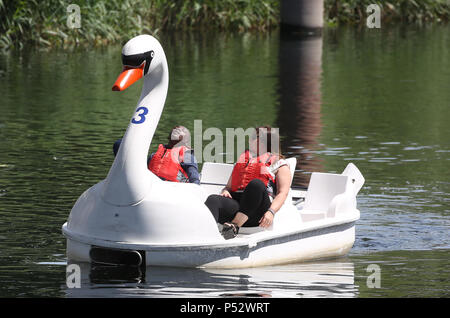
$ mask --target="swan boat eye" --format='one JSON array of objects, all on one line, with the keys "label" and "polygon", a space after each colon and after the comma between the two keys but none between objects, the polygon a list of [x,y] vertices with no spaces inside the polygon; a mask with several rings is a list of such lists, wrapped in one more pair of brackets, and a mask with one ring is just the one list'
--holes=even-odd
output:
[{"label": "swan boat eye", "polygon": [[154,56],[154,52],[153,50],[142,53],[130,55],[126,55],[122,54],[122,62],[123,66],[132,68],[136,68],[140,66],[145,62],[144,73],[144,75],[147,74],[151,62]]}]

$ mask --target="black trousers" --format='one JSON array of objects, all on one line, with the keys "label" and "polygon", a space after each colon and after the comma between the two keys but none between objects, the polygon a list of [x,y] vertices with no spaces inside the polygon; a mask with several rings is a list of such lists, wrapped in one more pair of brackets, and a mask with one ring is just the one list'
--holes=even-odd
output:
[{"label": "black trousers", "polygon": [[243,226],[250,227],[258,226],[261,218],[271,205],[270,199],[266,187],[262,181],[258,179],[253,179],[242,192],[230,192],[232,198],[224,197],[220,195],[210,195],[207,199],[205,203],[210,210],[217,222],[223,224],[223,223],[232,221],[237,212],[241,212],[248,216],[248,219]]}]

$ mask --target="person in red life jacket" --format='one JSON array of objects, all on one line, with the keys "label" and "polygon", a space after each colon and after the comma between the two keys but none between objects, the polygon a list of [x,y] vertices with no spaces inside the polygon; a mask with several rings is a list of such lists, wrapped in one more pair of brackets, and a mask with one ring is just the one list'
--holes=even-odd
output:
[{"label": "person in red life jacket", "polygon": [[255,133],[250,140],[249,149],[242,153],[234,167],[231,175],[226,186],[219,195],[210,195],[205,202],[217,222],[223,224],[222,234],[225,239],[234,238],[238,233],[240,227],[245,226],[253,227],[258,226],[266,228],[272,225],[274,216],[284,203],[290,190],[291,175],[288,163],[278,152],[275,144],[272,148],[272,140],[278,141],[279,137],[270,126],[256,127]]},{"label": "person in red life jacket", "polygon": [[200,180],[197,163],[192,149],[187,146],[190,144],[190,134],[188,129],[183,126],[175,126],[172,130],[169,136],[169,141],[167,145],[160,144],[157,151],[151,156],[148,165],[149,170],[164,180],[175,182],[187,182],[200,184]]},{"label": "person in red life jacket", "polygon": [[[183,126],[175,126],[169,134],[168,143],[167,145],[160,144],[156,152],[151,155],[148,160],[148,169],[163,180],[175,182],[187,182],[200,184],[200,179],[197,162],[193,152],[188,146],[190,143],[190,134],[188,129]],[[119,148],[121,140],[119,140],[114,143],[113,150],[115,156]]]}]

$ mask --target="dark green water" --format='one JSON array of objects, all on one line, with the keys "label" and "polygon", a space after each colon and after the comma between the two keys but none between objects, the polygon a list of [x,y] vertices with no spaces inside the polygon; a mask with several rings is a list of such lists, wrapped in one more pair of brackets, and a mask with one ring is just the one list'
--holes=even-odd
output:
[{"label": "dark green water", "polygon": [[[281,36],[278,31],[265,35],[182,35],[161,37],[170,68],[170,84],[167,101],[151,150],[166,140],[168,129],[177,124],[182,124],[193,130],[195,120],[201,119],[203,128],[249,127],[267,123],[281,129],[283,153],[287,156],[297,156],[298,164],[294,180],[295,185],[307,186],[311,171],[341,172],[349,162],[355,163],[367,180],[358,197],[361,218],[357,223],[356,243],[348,256],[339,260],[234,271],[215,271],[150,268],[144,273],[111,269],[82,267],[82,289],[67,289],[66,284],[65,240],[60,231],[75,201],[82,192],[105,177],[113,160],[112,143],[125,132],[142,86],[136,84],[123,93],[112,92],[111,87],[120,70],[120,46],[89,50],[40,52],[36,51],[12,52],[0,58],[0,297],[41,296],[228,296],[233,295],[287,297],[450,297],[450,155],[450,89],[450,29],[446,26],[423,27],[399,26],[378,30],[326,29],[322,38],[303,39]],[[373,263],[380,267],[381,288],[369,288],[367,267]]]}]

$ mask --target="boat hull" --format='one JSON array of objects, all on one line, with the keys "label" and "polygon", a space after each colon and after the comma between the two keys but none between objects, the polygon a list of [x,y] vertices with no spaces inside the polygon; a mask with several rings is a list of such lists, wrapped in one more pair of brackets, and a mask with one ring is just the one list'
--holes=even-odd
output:
[{"label": "boat hull", "polygon": [[134,250],[140,252],[145,260],[145,266],[156,266],[216,268],[242,268],[284,264],[339,257],[347,254],[354,244],[355,238],[355,221],[323,227],[276,235],[269,235],[268,237],[252,241],[250,234],[247,239],[236,240],[236,243],[230,242],[214,244],[184,245],[159,245],[129,244],[118,242],[94,240],[90,242],[88,238],[76,238],[63,226],[63,231],[67,238],[67,257],[72,262],[93,262],[90,254],[92,247],[101,247],[108,249]]}]

